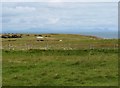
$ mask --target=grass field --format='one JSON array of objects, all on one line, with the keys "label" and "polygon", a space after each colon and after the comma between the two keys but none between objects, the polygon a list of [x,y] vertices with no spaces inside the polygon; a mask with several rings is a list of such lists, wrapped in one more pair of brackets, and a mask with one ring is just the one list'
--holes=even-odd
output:
[{"label": "grass field", "polygon": [[[25,34],[21,37],[23,38],[12,38],[2,39],[3,48],[2,46],[2,48],[6,50],[10,49],[15,50],[20,50],[37,49],[53,49],[51,50],[56,49],[54,50],[59,49],[57,50],[62,49],[67,50],[71,49],[73,50],[77,49],[81,49],[98,48],[114,48],[116,47],[117,49],[118,44],[118,40],[116,39],[105,39],[99,38],[92,36],[77,35],[71,34],[40,34],[45,38],[41,39],[44,41],[37,41],[35,34],[30,34],[29,36],[26,34]],[[49,37],[44,37],[46,36],[51,36]],[[58,41],[61,40],[63,41]]]},{"label": "grass field", "polygon": [[[54,34],[50,34],[50,37],[45,37],[44,41],[36,41],[36,37],[32,34],[28,36],[24,35],[23,34],[23,38],[15,39],[3,39],[2,42],[3,46],[2,48],[3,64],[2,62],[3,68],[3,72],[2,70],[3,78],[3,86],[117,86],[118,84],[118,51],[117,47],[118,41],[117,39],[104,39],[95,37],[87,36],[76,35]],[[44,35],[41,36],[45,36],[45,33]],[[63,41],[58,41],[61,40]]]}]

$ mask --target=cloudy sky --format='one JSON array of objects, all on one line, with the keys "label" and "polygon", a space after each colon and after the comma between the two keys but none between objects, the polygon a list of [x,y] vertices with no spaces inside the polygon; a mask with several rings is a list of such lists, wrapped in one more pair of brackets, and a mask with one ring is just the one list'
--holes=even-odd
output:
[{"label": "cloudy sky", "polygon": [[119,2],[119,0],[0,0],[3,2]]},{"label": "cloudy sky", "polygon": [[117,21],[118,17],[117,9],[118,7],[116,2],[112,3],[106,2],[64,2],[61,0],[56,0],[56,2],[55,2],[52,0],[51,1],[41,2],[3,2],[2,5],[2,20],[3,32],[25,32],[30,33],[28,32],[41,33],[75,33],[95,31],[98,32],[102,31],[107,32],[112,31],[110,32],[115,32],[119,29],[117,29],[118,25]]}]

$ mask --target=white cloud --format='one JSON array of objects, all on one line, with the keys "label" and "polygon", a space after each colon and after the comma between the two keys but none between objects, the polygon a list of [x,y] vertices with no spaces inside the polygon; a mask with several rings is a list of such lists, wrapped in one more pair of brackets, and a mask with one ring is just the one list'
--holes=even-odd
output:
[{"label": "white cloud", "polygon": [[36,8],[32,7],[26,7],[28,6],[25,7],[19,6],[15,8],[16,12],[17,10],[20,11],[24,11],[27,12],[25,11],[29,12],[36,11]]},{"label": "white cloud", "polygon": [[3,7],[3,13],[4,15],[2,16],[6,15],[10,15],[11,14],[15,15],[16,13],[16,15],[25,14],[31,13],[36,11],[36,8],[32,7],[29,7],[25,6],[27,7],[17,6],[15,8],[5,7]]}]

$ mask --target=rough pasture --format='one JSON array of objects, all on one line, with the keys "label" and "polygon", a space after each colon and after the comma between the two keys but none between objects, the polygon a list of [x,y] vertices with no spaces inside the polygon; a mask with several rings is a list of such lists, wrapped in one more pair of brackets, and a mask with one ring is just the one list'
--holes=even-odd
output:
[{"label": "rough pasture", "polygon": [[[28,34],[24,34],[23,33],[22,38],[5,38],[7,39],[2,38],[2,45],[3,69],[3,86],[117,86],[118,84],[118,40],[116,39],[104,39],[91,36],[76,35],[68,34]],[[43,37],[44,37],[43,41],[36,41],[36,36]]]},{"label": "rough pasture", "polygon": [[5,51],[7,50],[3,51],[3,86],[7,85],[11,86],[15,85],[13,86],[117,86],[118,84],[118,56],[117,58],[118,51],[116,50],[39,50],[19,51]]},{"label": "rough pasture", "polygon": [[[51,49],[67,49],[67,50],[71,49],[75,50],[76,49],[82,49],[99,48],[108,48],[106,49],[113,48],[117,48],[118,46],[118,40],[116,39],[104,39],[93,36],[88,36],[78,35],[66,34],[68,35],[64,34],[29,34],[29,37],[28,34],[24,34],[23,33],[22,38],[8,38],[4,39],[3,37],[2,42],[3,46],[4,45],[2,48],[7,50],[8,49],[12,49],[12,48],[8,46],[10,45],[16,50],[21,50],[25,49],[23,50],[30,49],[46,49],[44,48]],[[37,38],[35,37],[43,37],[41,38]]]}]

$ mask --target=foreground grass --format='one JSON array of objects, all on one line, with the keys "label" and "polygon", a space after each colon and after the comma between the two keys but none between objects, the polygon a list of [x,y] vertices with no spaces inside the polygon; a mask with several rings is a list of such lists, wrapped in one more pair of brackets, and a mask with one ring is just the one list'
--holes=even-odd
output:
[{"label": "foreground grass", "polygon": [[92,50],[38,50],[18,51],[9,51],[3,50],[3,86],[63,86],[61,85],[66,86],[117,86],[118,84],[118,58],[117,56],[118,52],[117,50],[109,49],[99,49],[101,50],[96,49]]}]

